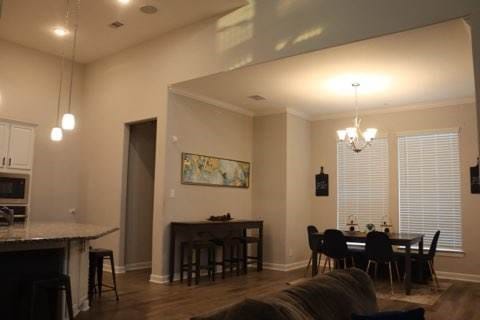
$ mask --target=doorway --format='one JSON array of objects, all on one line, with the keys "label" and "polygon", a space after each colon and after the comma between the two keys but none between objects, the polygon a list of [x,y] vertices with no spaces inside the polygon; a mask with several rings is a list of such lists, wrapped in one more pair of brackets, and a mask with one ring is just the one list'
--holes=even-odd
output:
[{"label": "doorway", "polygon": [[125,240],[125,270],[128,271],[151,268],[152,252],[152,235],[153,213],[155,170],[156,136],[156,120],[142,122],[128,125],[128,132],[129,136],[128,143],[127,185],[126,194]]}]

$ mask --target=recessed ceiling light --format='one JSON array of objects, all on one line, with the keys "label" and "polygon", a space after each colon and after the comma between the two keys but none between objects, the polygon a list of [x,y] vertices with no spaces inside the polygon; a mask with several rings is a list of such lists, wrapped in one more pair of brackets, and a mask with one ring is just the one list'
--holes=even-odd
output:
[{"label": "recessed ceiling light", "polygon": [[145,5],[140,8],[140,11],[146,14],[153,14],[157,12],[158,10],[155,6],[149,5]]},{"label": "recessed ceiling light", "polygon": [[56,36],[61,37],[63,37],[69,34],[69,31],[63,27],[55,27],[53,30],[53,32]]},{"label": "recessed ceiling light", "polygon": [[254,95],[247,97],[253,100],[259,101],[264,100],[266,100],[266,98],[262,96],[258,95]]},{"label": "recessed ceiling light", "polygon": [[110,24],[110,28],[111,27],[116,29],[121,27],[125,25],[122,22],[118,21],[114,21],[114,22]]},{"label": "recessed ceiling light", "polygon": [[129,4],[130,0],[117,0],[119,3],[124,5]]}]

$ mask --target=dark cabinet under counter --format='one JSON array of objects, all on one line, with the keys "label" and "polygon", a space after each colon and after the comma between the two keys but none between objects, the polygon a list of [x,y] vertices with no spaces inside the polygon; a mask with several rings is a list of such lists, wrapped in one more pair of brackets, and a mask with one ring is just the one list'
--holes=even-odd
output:
[{"label": "dark cabinet under counter", "polygon": [[[36,250],[16,252],[0,252],[0,307],[2,320],[17,320],[30,319],[30,310],[32,303],[31,299],[34,281],[41,279],[48,275],[54,275],[62,272],[64,257],[64,249],[46,249],[44,250]],[[36,294],[34,314],[36,315],[36,319],[61,319],[60,294],[59,290],[45,290]]]}]

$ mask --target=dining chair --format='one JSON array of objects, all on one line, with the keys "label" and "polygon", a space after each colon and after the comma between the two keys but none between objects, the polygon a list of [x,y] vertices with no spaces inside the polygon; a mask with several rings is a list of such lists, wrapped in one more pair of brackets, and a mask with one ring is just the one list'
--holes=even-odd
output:
[{"label": "dining chair", "polygon": [[309,247],[311,251],[311,255],[306,268],[304,275],[304,277],[306,277],[308,273],[312,263],[313,259],[313,255],[315,252],[319,254],[318,262],[317,264],[317,268],[320,266],[322,254],[322,250],[321,243],[319,240],[314,234],[318,233],[318,229],[314,226],[310,224],[307,228],[308,241]]},{"label": "dining chair", "polygon": [[431,277],[434,282],[437,289],[439,289],[439,283],[437,275],[434,266],[434,260],[437,249],[438,242],[440,235],[440,230],[438,230],[435,234],[432,240],[429,250],[428,254],[424,255],[416,254],[412,255],[412,260],[420,262],[421,262],[422,269],[424,265],[422,262],[426,262],[428,266]]},{"label": "dining chair", "polygon": [[324,266],[322,272],[325,272],[327,264],[328,262],[329,269],[331,272],[331,260],[334,260],[335,265],[339,267],[342,264],[339,262],[343,261],[343,266],[345,270],[347,267],[347,259],[351,257],[352,261],[352,264],[355,268],[355,264],[354,257],[350,253],[348,248],[346,239],[342,231],[334,229],[327,229],[324,234],[324,240],[322,248],[323,253],[327,258],[325,261]]},{"label": "dining chair", "polygon": [[398,262],[393,250],[391,242],[387,234],[382,232],[373,231],[368,233],[366,241],[366,253],[368,261],[366,272],[369,273],[371,264],[375,264],[374,275],[375,279],[377,277],[378,264],[384,264],[388,265],[388,269],[389,273],[390,283],[392,294],[394,293],[393,284],[392,263],[394,263],[397,275],[397,277],[400,282],[402,281],[399,270],[398,266]]}]

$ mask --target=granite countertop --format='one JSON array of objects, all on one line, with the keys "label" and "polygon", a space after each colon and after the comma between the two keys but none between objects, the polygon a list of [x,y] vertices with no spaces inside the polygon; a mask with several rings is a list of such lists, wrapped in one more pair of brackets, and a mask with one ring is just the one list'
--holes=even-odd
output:
[{"label": "granite countertop", "polygon": [[116,227],[109,227],[96,225],[75,223],[51,222],[46,222],[42,223],[38,222],[29,222],[23,225],[16,225],[9,227],[0,227],[0,244],[17,243],[29,243],[47,241],[85,240],[90,240],[97,239],[120,229]]}]

